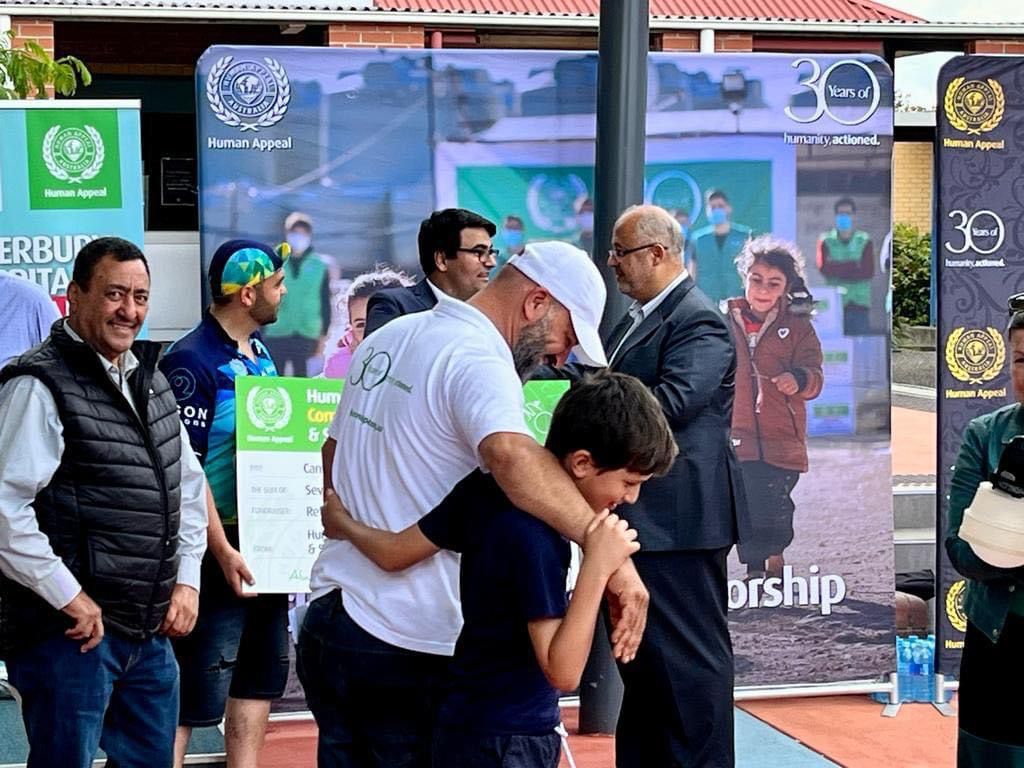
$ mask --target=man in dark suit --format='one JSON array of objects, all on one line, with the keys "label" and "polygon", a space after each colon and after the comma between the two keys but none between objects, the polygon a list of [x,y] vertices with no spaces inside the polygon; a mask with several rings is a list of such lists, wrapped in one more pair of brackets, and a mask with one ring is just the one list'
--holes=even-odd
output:
[{"label": "man in dark suit", "polygon": [[[642,549],[632,558],[651,595],[646,632],[635,660],[620,667],[625,689],[616,735],[617,768],[733,765],[733,657],[727,619],[727,553],[736,541],[740,506],[744,503],[739,467],[729,440],[736,364],[733,342],[725,319],[687,274],[682,261],[683,240],[679,224],[666,210],[653,206],[633,206],[616,221],[608,264],[614,270],[619,289],[635,301],[605,341],[611,369],[635,376],[649,386],[662,405],[681,452],[668,475],[647,481],[635,504],[618,512],[638,531]],[[572,364],[560,372],[577,378],[584,370]]]},{"label": "man in dark suit", "polygon": [[498,252],[492,246],[492,239],[496,232],[495,223],[471,211],[463,209],[445,209],[435,212],[421,223],[418,238],[419,259],[425,277],[411,287],[390,288],[375,292],[368,304],[365,334],[368,335],[396,317],[430,309],[436,304],[442,293],[462,301],[468,300],[486,285]]}]

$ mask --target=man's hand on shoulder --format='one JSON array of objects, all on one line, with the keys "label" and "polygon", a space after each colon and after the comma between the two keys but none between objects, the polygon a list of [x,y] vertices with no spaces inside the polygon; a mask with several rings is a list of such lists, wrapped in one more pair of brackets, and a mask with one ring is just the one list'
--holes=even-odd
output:
[{"label": "man's hand on shoulder", "polygon": [[104,627],[102,621],[102,609],[83,591],[81,591],[61,610],[75,621],[75,625],[69,629],[65,631],[65,635],[72,640],[85,640],[80,649],[83,654],[99,645],[104,636]]},{"label": "man's hand on shoulder", "polygon": [[611,641],[615,658],[625,662],[633,661],[638,649],[645,629],[650,596],[631,560],[627,560],[625,564],[614,573],[608,583],[607,592],[612,630]]},{"label": "man's hand on shoulder", "polygon": [[182,637],[188,635],[194,627],[198,616],[199,594],[195,588],[182,584],[176,584],[172,593],[169,608],[160,629],[161,633],[171,637]]}]

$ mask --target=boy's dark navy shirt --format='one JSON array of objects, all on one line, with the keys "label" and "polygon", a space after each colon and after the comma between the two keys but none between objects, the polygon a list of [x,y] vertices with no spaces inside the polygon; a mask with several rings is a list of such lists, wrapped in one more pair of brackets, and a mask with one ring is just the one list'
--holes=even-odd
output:
[{"label": "boy's dark navy shirt", "polygon": [[439,726],[490,734],[548,734],[559,724],[558,693],[548,682],[537,662],[527,625],[534,620],[563,617],[567,609],[566,580],[571,551],[568,542],[556,531],[513,505],[490,475],[476,471],[459,483],[443,502],[418,523],[423,534],[436,546],[461,553],[460,588],[464,625],[457,643],[438,717]]}]

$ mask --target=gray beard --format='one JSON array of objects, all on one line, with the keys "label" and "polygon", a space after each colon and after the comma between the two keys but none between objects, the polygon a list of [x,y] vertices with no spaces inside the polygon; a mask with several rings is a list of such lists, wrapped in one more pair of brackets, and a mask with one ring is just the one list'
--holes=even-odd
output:
[{"label": "gray beard", "polygon": [[516,371],[522,381],[526,381],[533,372],[542,364],[546,346],[547,338],[550,328],[550,321],[547,315],[542,319],[524,328],[519,338],[512,347],[512,355]]}]

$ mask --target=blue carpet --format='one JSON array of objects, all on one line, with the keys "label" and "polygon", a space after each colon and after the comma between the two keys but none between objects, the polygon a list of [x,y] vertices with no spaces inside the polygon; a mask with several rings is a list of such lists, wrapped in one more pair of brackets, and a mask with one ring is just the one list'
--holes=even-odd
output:
[{"label": "blue carpet", "polygon": [[735,728],[736,764],[737,768],[820,768],[824,766],[836,766],[838,765],[742,710],[736,709],[735,714]]}]

